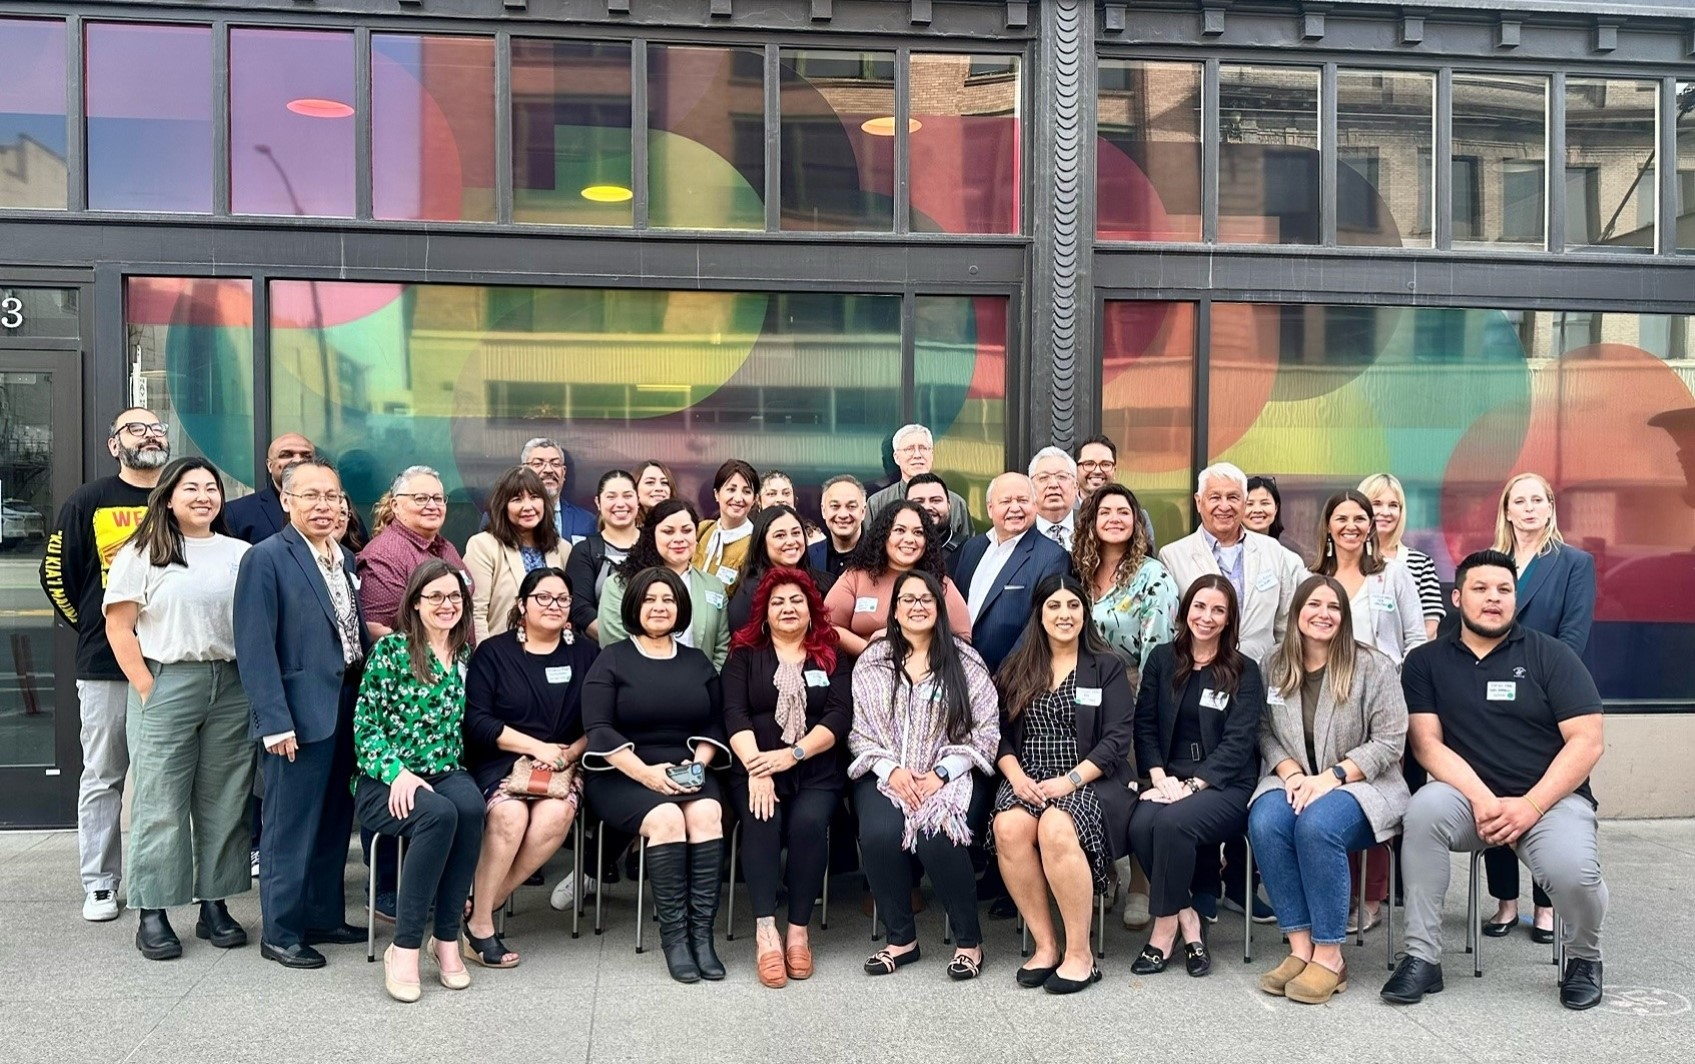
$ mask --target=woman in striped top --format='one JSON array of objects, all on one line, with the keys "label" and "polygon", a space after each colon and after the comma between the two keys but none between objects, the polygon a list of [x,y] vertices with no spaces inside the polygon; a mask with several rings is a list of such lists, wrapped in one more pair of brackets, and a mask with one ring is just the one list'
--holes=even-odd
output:
[{"label": "woman in striped top", "polygon": [[1406,497],[1401,483],[1392,473],[1379,473],[1366,477],[1357,489],[1371,502],[1381,556],[1387,560],[1400,560],[1414,578],[1428,638],[1434,639],[1438,625],[1445,614],[1439,578],[1432,557],[1402,542],[1406,520]]}]

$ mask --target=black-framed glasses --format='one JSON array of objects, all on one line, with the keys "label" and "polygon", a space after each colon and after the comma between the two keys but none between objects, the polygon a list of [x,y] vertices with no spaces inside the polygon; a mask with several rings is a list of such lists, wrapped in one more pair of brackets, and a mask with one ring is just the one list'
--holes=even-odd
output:
[{"label": "black-framed glasses", "polygon": [[454,591],[452,592],[431,592],[420,595],[420,600],[435,608],[445,603],[456,605],[462,604],[465,596],[460,592]]},{"label": "black-framed glasses", "polygon": [[529,600],[542,608],[547,609],[556,607],[565,608],[570,605],[570,597],[567,593],[557,595],[544,592],[534,592],[529,596]]},{"label": "black-framed glasses", "polygon": [[444,494],[410,493],[403,493],[396,496],[396,498],[404,498],[421,508],[428,505],[445,506],[447,500]]},{"label": "black-framed glasses", "polygon": [[149,436],[164,438],[168,435],[169,424],[160,422],[148,423],[136,421],[124,423],[118,426],[112,435],[126,434],[144,438]]}]

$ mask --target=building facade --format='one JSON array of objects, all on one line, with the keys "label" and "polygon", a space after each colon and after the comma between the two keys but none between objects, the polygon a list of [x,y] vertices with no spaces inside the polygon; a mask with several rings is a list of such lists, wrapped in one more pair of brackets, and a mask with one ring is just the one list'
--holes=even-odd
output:
[{"label": "building facade", "polygon": [[566,440],[579,503],[602,470],[663,459],[698,501],[726,456],[789,472],[807,507],[828,475],[891,476],[890,432],[914,419],[934,428],[940,470],[983,519],[986,481],[1042,447],[1105,431],[1120,444],[1119,478],[1139,492],[1165,541],[1190,529],[1193,474],[1212,459],[1279,476],[1291,538],[1312,553],[1320,504],[1331,491],[1387,469],[1407,485],[1410,540],[1442,570],[1489,539],[1501,483],[1529,469],[1554,481],[1566,538],[1597,555],[1601,595],[1587,659],[1610,706],[1612,813],[1695,812],[1695,787],[1644,783],[1695,727],[1695,435],[1695,16],[1681,3],[1421,0],[1417,5],[1279,0],[769,0],[271,0],[243,3],[9,3],[0,21],[0,827],[72,822],[79,741],[69,642],[34,582],[43,528],[77,482],[110,471],[105,425],[123,405],[145,403],[170,424],[173,451],[210,456],[239,493],[262,481],[265,441],[300,430],[334,458],[361,506],[404,464],[435,465],[452,493],[449,535],[463,543],[488,485],[532,435]]}]

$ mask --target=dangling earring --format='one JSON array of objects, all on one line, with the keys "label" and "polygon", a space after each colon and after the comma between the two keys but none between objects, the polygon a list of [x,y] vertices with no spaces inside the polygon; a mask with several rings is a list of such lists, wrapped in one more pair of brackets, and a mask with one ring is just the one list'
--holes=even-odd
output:
[{"label": "dangling earring", "polygon": [[561,632],[561,640],[567,646],[574,645],[574,633],[568,622]]},{"label": "dangling earring", "polygon": [[515,630],[515,639],[520,644],[524,644],[527,640],[526,629],[521,615],[520,621]]},{"label": "dangling earring", "polygon": [[1326,557],[1333,557],[1335,552],[1334,547],[1334,541],[1332,537],[1327,534],[1326,541]]}]

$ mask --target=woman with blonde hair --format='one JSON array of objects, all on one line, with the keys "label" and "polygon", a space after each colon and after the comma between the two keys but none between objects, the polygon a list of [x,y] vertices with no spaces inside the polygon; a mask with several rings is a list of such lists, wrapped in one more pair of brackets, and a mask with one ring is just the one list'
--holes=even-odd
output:
[{"label": "woman with blonde hair", "polygon": [[1440,582],[1432,556],[1402,542],[1406,527],[1407,496],[1400,481],[1390,472],[1371,474],[1362,480],[1358,488],[1359,492],[1370,500],[1381,556],[1388,561],[1400,561],[1412,575],[1416,586],[1428,638],[1434,640],[1437,628],[1446,611],[1442,599]]}]

